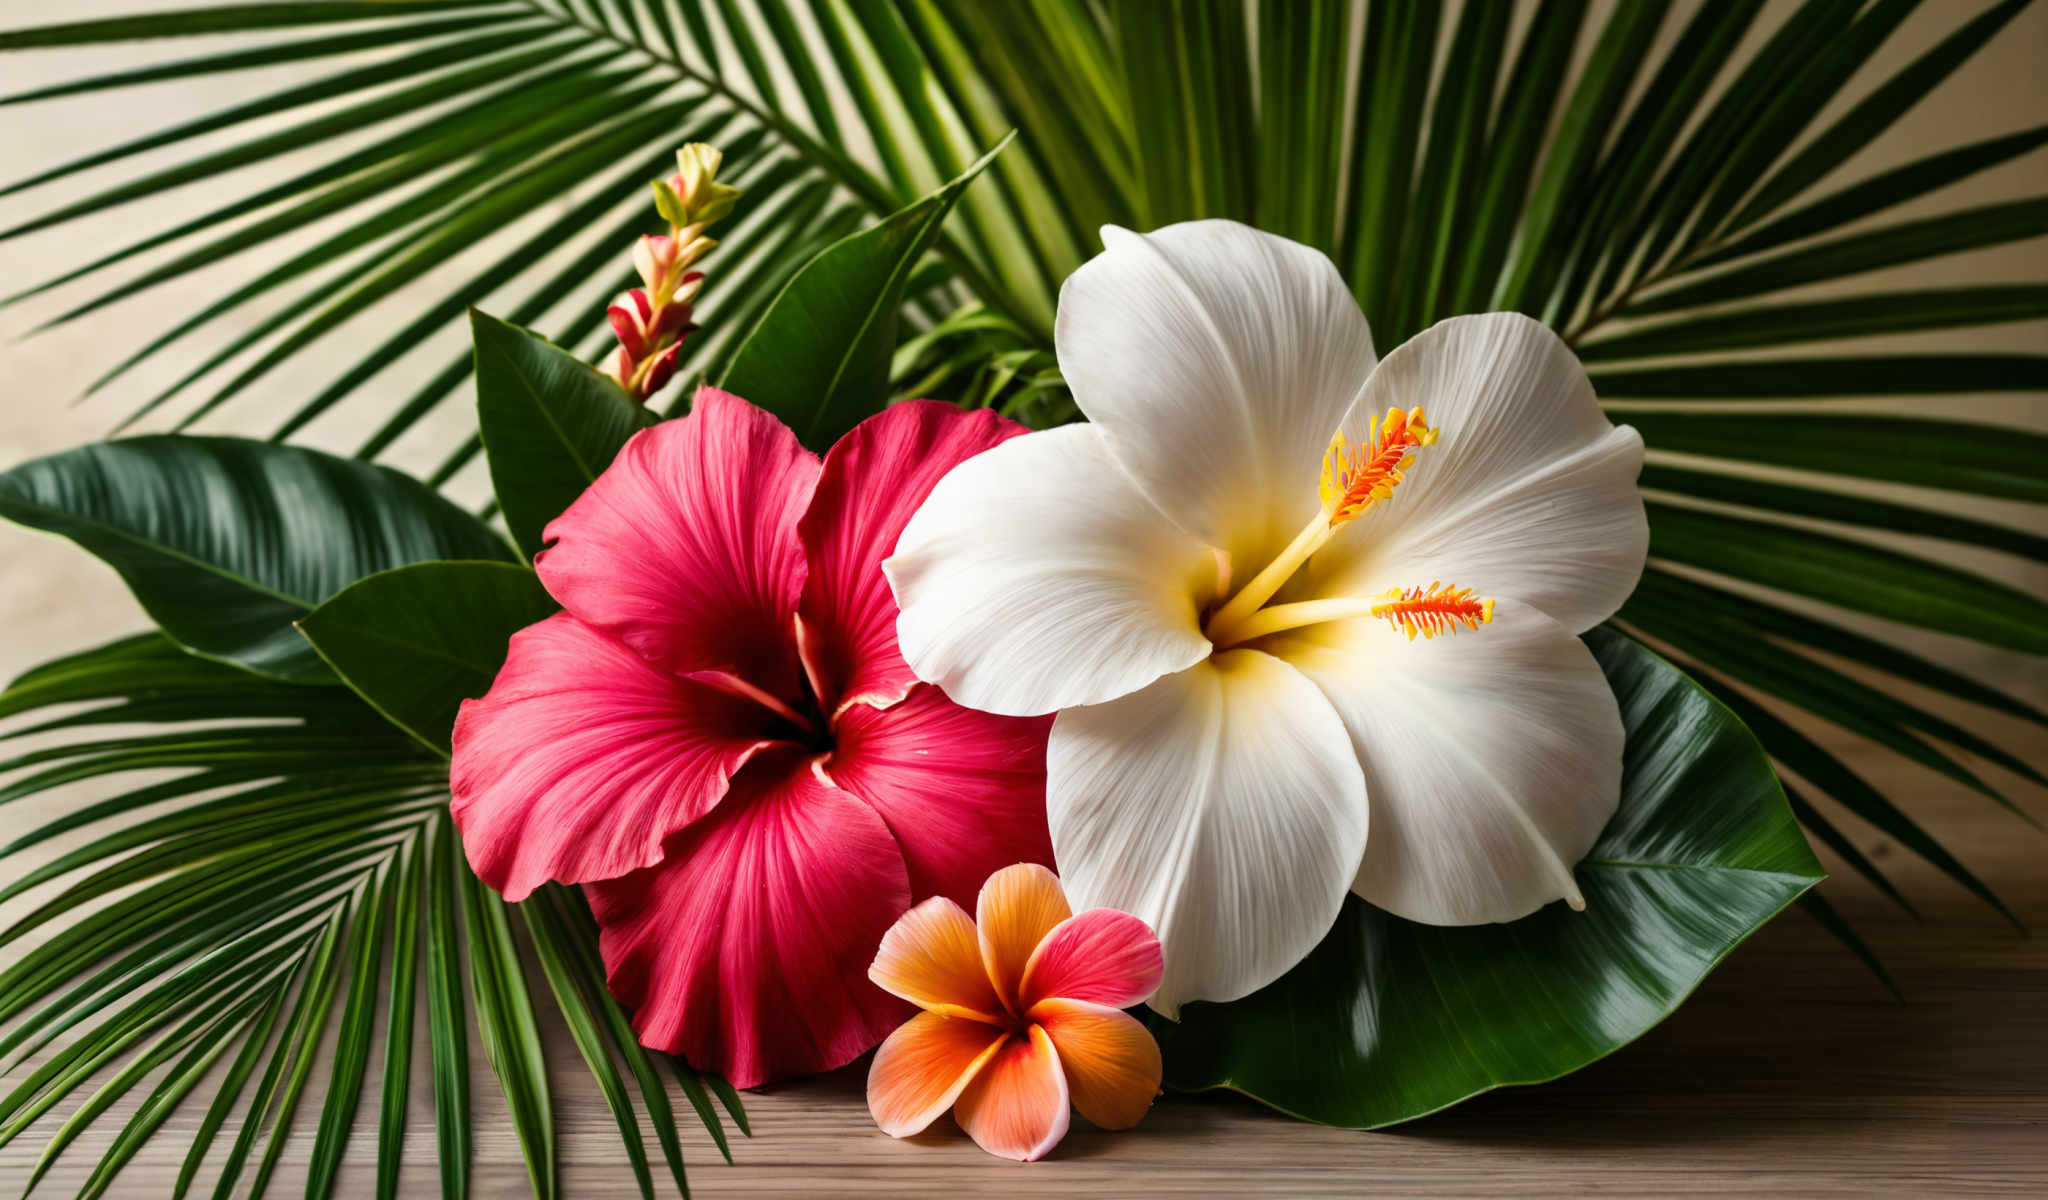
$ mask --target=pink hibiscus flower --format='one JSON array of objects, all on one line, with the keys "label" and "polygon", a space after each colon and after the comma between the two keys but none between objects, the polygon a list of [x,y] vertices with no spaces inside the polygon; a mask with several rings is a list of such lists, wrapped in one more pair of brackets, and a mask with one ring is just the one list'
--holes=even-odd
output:
[{"label": "pink hibiscus flower", "polygon": [[453,734],[452,811],[476,874],[514,901],[545,881],[586,884],[613,993],[633,1009],[640,1040],[745,1086],[830,1069],[859,1056],[902,1022],[909,1009],[865,977],[875,945],[912,902],[935,895],[969,903],[988,874],[1014,861],[1052,862],[1043,804],[1045,745],[1051,718],[1004,718],[961,708],[911,674],[896,645],[896,607],[879,565],[938,478],[958,462],[1024,431],[997,416],[924,401],[894,405],[850,432],[820,462],[775,417],[717,389],[700,389],[691,415],[639,432],[591,487],[545,531],[552,544],[535,559],[542,582],[566,610],[518,633],[488,695],[464,703]]}]

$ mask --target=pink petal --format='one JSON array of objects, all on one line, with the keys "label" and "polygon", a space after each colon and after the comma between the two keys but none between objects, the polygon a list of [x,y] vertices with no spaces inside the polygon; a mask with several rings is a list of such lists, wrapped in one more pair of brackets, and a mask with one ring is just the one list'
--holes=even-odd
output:
[{"label": "pink petal", "polygon": [[543,881],[580,882],[613,878],[661,861],[663,840],[708,811],[725,795],[728,778],[759,749],[772,743],[765,709],[657,670],[624,645],[564,612],[520,631],[512,637],[505,662],[487,695],[462,703],[453,733],[452,812],[477,876],[512,900],[520,900]]},{"label": "pink petal", "polygon": [[870,983],[865,973],[876,946],[911,900],[904,867],[887,829],[871,809],[816,777],[801,754],[779,751],[761,756],[732,781],[732,794],[712,815],[672,839],[662,866],[586,888],[601,929],[601,948],[613,994],[634,1010],[634,1027],[645,1045],[674,1053],[743,1087],[833,1069],[864,1053],[904,1020],[913,1009]]},{"label": "pink petal", "polygon": [[810,498],[820,464],[776,418],[726,393],[703,387],[691,414],[636,433],[598,480],[544,531],[553,545],[538,556],[535,564],[546,587],[569,611],[627,643],[650,660],[680,674],[704,669],[728,672],[783,697],[801,694],[790,629],[805,573],[796,524]]},{"label": "pink petal", "polygon": [[607,309],[607,318],[625,353],[634,358],[638,358],[646,352],[643,327],[632,311],[623,302],[628,298],[623,296]]},{"label": "pink petal", "polygon": [[1031,1025],[1028,1039],[1012,1038],[970,1081],[955,1103],[955,1118],[974,1141],[989,1153],[1022,1161],[1034,1161],[1049,1152],[1065,1134],[1070,1122],[1069,1088],[1056,1049],[1043,1027]]},{"label": "pink petal", "polygon": [[[678,340],[667,347],[654,361],[643,384],[643,389],[646,394],[651,395],[659,390],[673,374],[682,342]],[[680,310],[687,325],[688,310],[686,306]]]},{"label": "pink petal", "polygon": [[844,711],[835,722],[836,749],[822,769],[838,784],[869,804],[884,820],[900,846],[914,896],[943,895],[964,907],[974,904],[984,881],[1001,868],[1021,862],[1052,864],[1053,858],[1044,805],[1044,749],[1053,719],[997,717],[954,705],[936,687],[918,687],[903,703],[884,710],[858,704]]},{"label": "pink petal", "polygon": [[828,711],[858,702],[885,706],[899,701],[917,681],[897,647],[897,607],[880,564],[891,553],[907,522],[941,477],[958,463],[1028,430],[987,410],[968,412],[932,400],[894,404],[853,429],[828,451],[813,499],[800,527],[810,572],[801,607],[806,626],[805,657]]},{"label": "pink petal", "polygon": [[1020,1004],[1027,1009],[1047,998],[1080,1000],[1117,1009],[1129,1007],[1147,999],[1158,987],[1164,970],[1160,942],[1146,922],[1122,911],[1098,907],[1075,915],[1055,926],[1033,952],[1020,985]]}]

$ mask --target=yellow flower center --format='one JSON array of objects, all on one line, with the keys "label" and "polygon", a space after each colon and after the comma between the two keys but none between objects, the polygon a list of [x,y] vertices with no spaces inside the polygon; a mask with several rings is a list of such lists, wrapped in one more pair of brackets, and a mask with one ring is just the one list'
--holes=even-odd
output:
[{"label": "yellow flower center", "polygon": [[1396,588],[1372,598],[1346,596],[1267,606],[1267,602],[1343,526],[1391,498],[1421,449],[1435,444],[1439,431],[1427,425],[1422,408],[1389,410],[1364,442],[1352,446],[1341,430],[1332,438],[1323,460],[1320,484],[1321,511],[1275,558],[1208,617],[1203,630],[1219,650],[1290,629],[1330,621],[1367,616],[1385,619],[1414,638],[1477,628],[1492,621],[1494,600],[1475,596],[1471,590],[1433,582],[1427,587]]}]

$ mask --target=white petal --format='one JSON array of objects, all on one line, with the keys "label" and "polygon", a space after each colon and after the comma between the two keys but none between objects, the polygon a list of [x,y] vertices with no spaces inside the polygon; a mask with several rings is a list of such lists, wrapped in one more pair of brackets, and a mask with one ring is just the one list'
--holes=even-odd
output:
[{"label": "white petal", "polygon": [[1018,437],[962,463],[943,477],[909,523],[884,567],[900,607],[897,630],[902,653],[916,674],[967,706],[1005,715],[1035,715],[1120,697],[1208,656],[1212,647],[1200,630],[1200,611],[1220,586],[1217,557],[1161,517],[1114,466],[1093,426],[1076,425]]},{"label": "white petal", "polygon": [[1490,625],[1413,641],[1384,621],[1365,619],[1314,627],[1275,642],[1272,648],[1320,685],[1347,725],[1365,773],[1373,827],[1354,889],[1366,900],[1399,916],[1428,924],[1459,925],[1516,920],[1559,898],[1582,904],[1571,873],[1618,807],[1624,729],[1612,691],[1588,648],[1561,625],[1527,606],[1502,599]]},{"label": "white petal", "polygon": [[1330,260],[1309,247],[1229,221],[1207,220],[1172,225],[1146,235],[1105,226],[1105,251],[1078,269],[1061,288],[1055,334],[1059,364],[1081,410],[1107,433],[1112,452],[1145,493],[1191,535],[1230,552],[1246,571],[1285,542],[1314,514],[1321,454],[1376,361],[1366,321]]},{"label": "white petal", "polygon": [[1644,451],[1636,430],[1613,426],[1600,409],[1585,371],[1567,346],[1543,325],[1518,313],[1497,313],[1444,320],[1392,352],[1374,373],[1345,429],[1354,439],[1386,408],[1425,406],[1428,422],[1442,431],[1436,444],[1421,450],[1394,494],[1336,537],[1314,562],[1311,593],[1362,595],[1439,580],[1533,605],[1577,634],[1612,615],[1633,590],[1646,558],[1649,528],[1636,482]]},{"label": "white petal", "polygon": [[1166,974],[1150,1005],[1171,1018],[1187,1000],[1235,1000],[1271,982],[1302,959],[1328,933],[1366,845],[1367,814],[1362,776],[1344,727],[1320,692],[1295,668],[1258,651],[1232,651],[1112,703],[1063,711],[1056,720],[1047,753],[1047,808],[1058,868],[1075,908],[1110,907],[1134,914],[1151,924],[1162,942]]}]

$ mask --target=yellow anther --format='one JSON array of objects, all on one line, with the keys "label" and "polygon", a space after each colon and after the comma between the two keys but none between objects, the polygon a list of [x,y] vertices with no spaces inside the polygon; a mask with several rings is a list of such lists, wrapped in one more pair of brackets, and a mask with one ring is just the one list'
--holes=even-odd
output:
[{"label": "yellow anther", "polygon": [[1391,407],[1375,428],[1368,442],[1353,447],[1340,430],[1334,435],[1324,457],[1319,491],[1328,523],[1332,526],[1357,518],[1378,502],[1389,498],[1414,460],[1414,449],[1435,443],[1438,431],[1426,425],[1422,407],[1405,410]]},{"label": "yellow anther", "polygon": [[1470,588],[1450,588],[1434,580],[1427,588],[1389,589],[1370,608],[1370,615],[1388,620],[1406,633],[1412,641],[1418,634],[1427,639],[1442,633],[1454,633],[1460,628],[1475,630],[1492,620],[1495,607],[1494,599],[1475,597]]}]

